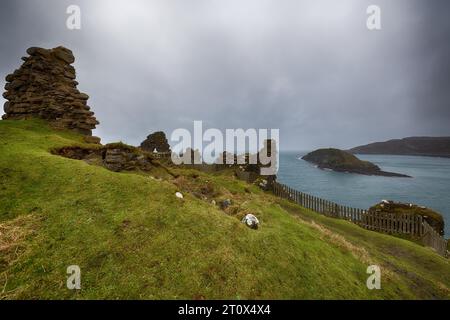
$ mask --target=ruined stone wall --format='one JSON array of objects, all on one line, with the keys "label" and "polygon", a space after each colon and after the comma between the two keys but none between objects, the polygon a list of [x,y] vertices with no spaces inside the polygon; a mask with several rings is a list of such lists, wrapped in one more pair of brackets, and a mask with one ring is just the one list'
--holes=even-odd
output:
[{"label": "ruined stone wall", "polygon": [[113,143],[102,146],[71,146],[54,149],[53,148],[52,153],[68,158],[80,160],[84,160],[91,164],[101,165],[112,171],[118,172],[123,171],[131,171],[135,170],[150,171],[151,169],[160,165],[152,156],[152,154],[145,152],[137,148],[120,143]]},{"label": "ruined stone wall", "polygon": [[142,142],[140,146],[142,150],[144,150],[148,152],[153,152],[155,151],[161,153],[171,153],[170,146],[168,143],[168,141],[164,132],[159,131],[151,134]]},{"label": "ruined stone wall", "polygon": [[59,127],[71,129],[86,135],[92,135],[92,130],[99,123],[87,103],[89,96],[79,91],[77,85],[75,68],[71,65],[75,60],[71,51],[63,47],[59,47],[52,49],[47,49],[32,47],[27,50],[29,57],[22,57],[23,63],[20,68],[6,76],[5,92],[3,96],[7,101],[4,106],[5,115],[1,117],[5,119],[24,119],[36,117],[48,120]]}]

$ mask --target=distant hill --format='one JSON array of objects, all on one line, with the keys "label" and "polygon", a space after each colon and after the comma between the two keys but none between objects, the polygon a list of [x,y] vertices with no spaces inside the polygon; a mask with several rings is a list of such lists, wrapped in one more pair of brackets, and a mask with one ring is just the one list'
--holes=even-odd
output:
[{"label": "distant hill", "polygon": [[380,154],[403,155],[423,156],[446,157],[450,157],[450,137],[410,137],[402,139],[396,139],[383,142],[378,142],[356,147],[349,150],[348,151],[355,154]]},{"label": "distant hill", "polygon": [[395,177],[409,177],[407,175],[383,171],[376,165],[368,161],[362,161],[352,154],[338,149],[329,148],[327,149],[320,149],[312,152],[301,158],[304,160],[316,164],[321,169],[330,169],[339,172],[346,172],[367,175],[371,175]]}]

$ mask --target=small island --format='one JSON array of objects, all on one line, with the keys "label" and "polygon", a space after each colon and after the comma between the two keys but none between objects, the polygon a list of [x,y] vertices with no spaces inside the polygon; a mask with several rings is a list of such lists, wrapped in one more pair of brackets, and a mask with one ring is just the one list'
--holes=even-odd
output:
[{"label": "small island", "polygon": [[330,169],[334,171],[340,172],[357,173],[355,174],[371,175],[391,177],[411,177],[403,174],[383,171],[376,165],[368,161],[362,161],[352,154],[338,149],[329,148],[327,149],[320,149],[312,152],[302,157],[302,159],[316,165],[321,169]]}]

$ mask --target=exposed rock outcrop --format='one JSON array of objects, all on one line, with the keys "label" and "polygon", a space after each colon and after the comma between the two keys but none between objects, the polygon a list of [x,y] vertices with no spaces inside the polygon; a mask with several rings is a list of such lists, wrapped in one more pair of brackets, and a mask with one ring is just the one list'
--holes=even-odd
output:
[{"label": "exposed rock outcrop", "polygon": [[29,56],[21,58],[24,62],[19,69],[6,76],[5,92],[3,96],[7,101],[4,106],[5,115],[1,117],[5,119],[26,119],[32,117],[36,117],[48,120],[58,127],[71,129],[85,135],[92,136],[92,131],[99,123],[87,103],[89,96],[77,90],[77,85],[75,68],[71,65],[75,60],[71,50],[63,47],[59,47],[52,49],[47,49],[32,47],[27,50]]},{"label": "exposed rock outcrop", "polygon": [[425,207],[407,203],[402,203],[391,201],[383,200],[383,201],[369,208],[369,212],[380,212],[401,215],[407,214],[408,215],[419,215],[439,234],[443,236],[445,227],[443,216],[437,212]]},{"label": "exposed rock outcrop", "polygon": [[140,154],[126,148],[116,147],[112,148],[108,148],[104,154],[104,166],[112,171],[120,172],[121,171],[135,170],[137,169],[145,171],[151,170],[152,166],[151,159],[142,154]]},{"label": "exposed rock outcrop", "polygon": [[60,148],[52,151],[54,153],[68,158],[87,161],[88,163],[101,165],[112,171],[118,172],[123,171],[135,171],[133,170],[150,171],[155,167],[159,167],[161,165],[153,159],[151,154],[144,152],[137,148],[120,143],[114,143],[103,146],[99,145],[90,147],[91,148],[74,146]]},{"label": "exposed rock outcrop", "polygon": [[276,141],[272,139],[267,139],[264,141],[263,148],[258,153],[254,154],[246,153],[238,155],[227,152],[220,153],[217,163],[229,167],[236,167],[236,176],[240,179],[252,183],[259,179],[264,179],[264,188],[269,190],[276,180],[277,166],[277,148]]},{"label": "exposed rock outcrop", "polygon": [[232,201],[230,199],[226,199],[220,202],[220,207],[223,211],[224,210],[231,206],[232,205]]},{"label": "exposed rock outcrop", "polygon": [[148,152],[169,153],[171,152],[169,143],[164,132],[160,131],[151,134],[141,143],[140,148]]}]

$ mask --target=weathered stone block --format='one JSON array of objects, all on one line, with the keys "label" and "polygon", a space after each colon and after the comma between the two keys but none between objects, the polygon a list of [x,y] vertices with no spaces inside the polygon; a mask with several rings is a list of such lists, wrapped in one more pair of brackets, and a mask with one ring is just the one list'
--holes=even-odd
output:
[{"label": "weathered stone block", "polygon": [[31,56],[22,58],[24,62],[21,67],[5,77],[7,81],[3,97],[9,101],[4,105],[5,114],[4,119],[21,119],[25,117],[38,117],[49,120],[59,126],[71,129],[86,135],[92,135],[92,131],[99,122],[95,119],[94,114],[86,105],[89,98],[88,94],[80,93],[77,89],[78,82],[74,80],[76,76],[75,68],[70,65],[75,59],[71,50],[63,47],[59,47],[52,49],[45,49],[31,46],[26,52]]}]

